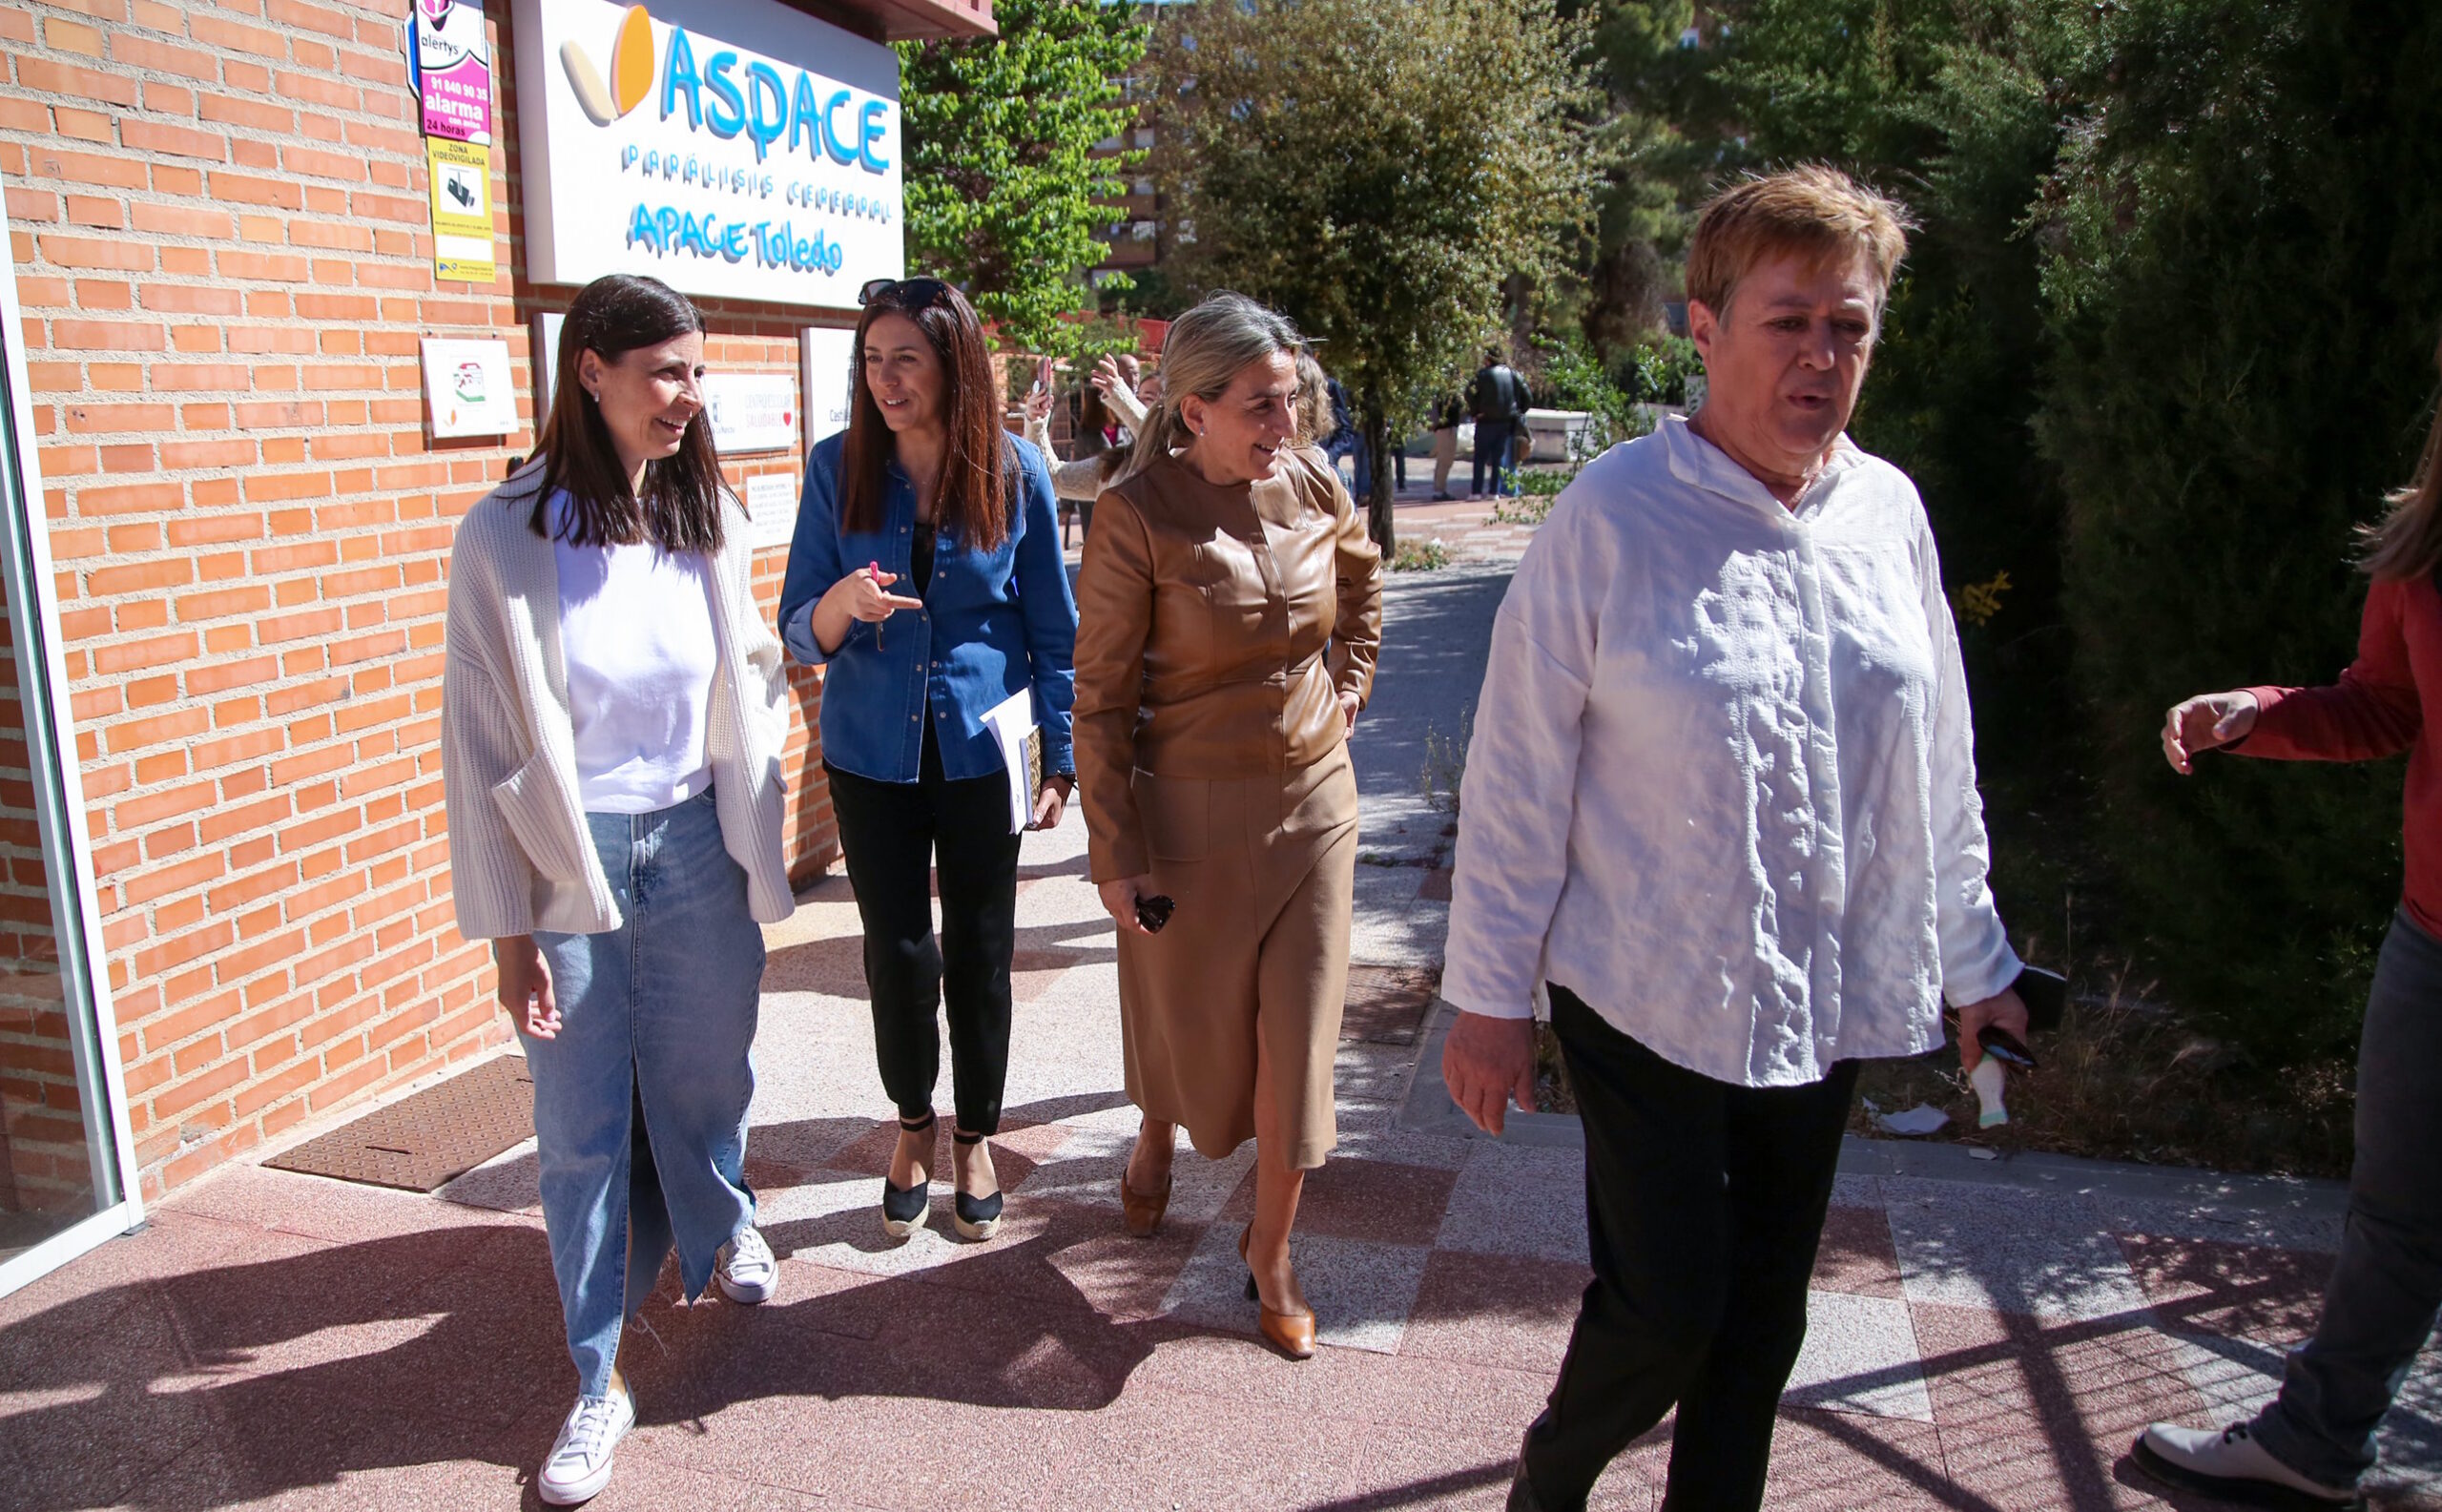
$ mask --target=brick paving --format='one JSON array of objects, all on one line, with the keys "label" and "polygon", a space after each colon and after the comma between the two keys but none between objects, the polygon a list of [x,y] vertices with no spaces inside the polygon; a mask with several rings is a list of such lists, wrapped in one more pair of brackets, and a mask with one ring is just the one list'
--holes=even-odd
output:
[{"label": "brick paving", "polygon": [[[1149,1242],[1120,1231],[1115,1187],[1135,1122],[1121,1090],[1112,943],[1084,880],[1082,826],[1028,839],[1020,901],[1017,1024],[999,1165],[1011,1203],[1001,1236],[977,1246],[948,1236],[947,1186],[937,1183],[934,1225],[903,1247],[885,1240],[874,1207],[893,1126],[876,1082],[851,901],[840,879],[817,884],[796,919],[772,930],[748,1169],[783,1274],[780,1296],[759,1310],[656,1296],[622,1354],[642,1412],[601,1508],[1498,1508],[1519,1432],[1542,1402],[1585,1276],[1579,1154],[1548,1121],[1501,1142],[1464,1137],[1431,1075],[1431,1041],[1382,975],[1339,1053],[1341,1151],[1311,1180],[1293,1253],[1322,1323],[1318,1357],[1294,1364],[1259,1343],[1232,1248],[1251,1198],[1250,1150],[1214,1163],[1183,1150],[1169,1222]],[[569,1380],[527,1145],[425,1196],[238,1165],[156,1208],[151,1224],[0,1303],[0,1503],[33,1508],[534,1506],[530,1477],[567,1407]],[[2149,1418],[2215,1422],[2260,1403],[2313,1314],[2338,1228],[2329,1188],[2145,1173],[2037,1157],[1976,1170],[1940,1150],[1852,1148],[1815,1271],[1810,1336],[1783,1416],[1768,1504],[1774,1508],[2201,1508],[2159,1496],[2126,1462],[2127,1441]],[[1388,687],[1361,744],[1372,863],[1361,870],[1358,960],[1429,970],[1447,911],[1432,885],[1447,825],[1401,772],[1433,701]],[[2383,1507],[2442,1507],[2442,1362],[2429,1354],[2386,1430]],[[1393,586],[1393,627],[1478,625],[1498,598],[1499,573],[1409,574]],[[1612,1467],[1596,1506],[1654,1507],[1667,1440],[1658,1432]],[[1407,685],[1453,683],[1454,632],[1391,652]]]}]

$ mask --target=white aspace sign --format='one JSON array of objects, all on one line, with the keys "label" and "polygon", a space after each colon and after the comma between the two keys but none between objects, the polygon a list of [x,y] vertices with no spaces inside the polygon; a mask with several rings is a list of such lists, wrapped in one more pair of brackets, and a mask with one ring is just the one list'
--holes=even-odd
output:
[{"label": "white aspace sign", "polygon": [[608,0],[514,0],[528,277],[541,283],[578,285],[609,272],[649,273],[690,294],[853,310],[860,285],[903,273],[900,114],[895,53],[774,0],[655,0],[627,7]]}]

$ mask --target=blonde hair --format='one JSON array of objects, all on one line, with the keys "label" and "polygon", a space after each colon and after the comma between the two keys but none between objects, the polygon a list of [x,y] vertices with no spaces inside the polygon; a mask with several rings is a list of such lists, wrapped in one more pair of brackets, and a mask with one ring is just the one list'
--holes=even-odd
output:
[{"label": "blonde hair", "polygon": [[[2361,528],[2365,550],[2360,566],[2371,577],[2393,582],[2425,576],[2442,565],[2442,411],[2438,409],[2411,485],[2389,495],[2390,507],[2383,521]],[[2442,368],[2442,345],[2437,345],[2435,362]]]},{"label": "blonde hair", "polygon": [[1330,399],[1327,374],[1309,347],[1300,347],[1296,357],[1298,394],[1295,404],[1299,445],[1315,446],[1328,443],[1336,432],[1337,423]]},{"label": "blonde hair", "polygon": [[1190,394],[1210,403],[1219,399],[1243,368],[1279,353],[1299,351],[1303,341],[1289,320],[1256,301],[1235,293],[1218,292],[1209,296],[1170,323],[1161,352],[1162,395],[1150,410],[1124,462],[1105,487],[1132,477],[1192,441],[1181,408]]},{"label": "blonde hair", "polygon": [[1760,260],[1791,252],[1818,262],[1862,252],[1878,284],[1877,313],[1906,249],[1906,233],[1915,225],[1905,206],[1826,165],[1810,164],[1761,176],[1751,176],[1715,195],[1702,209],[1687,251],[1685,292],[1691,302],[1702,302],[1718,317],[1726,311],[1739,282]]}]

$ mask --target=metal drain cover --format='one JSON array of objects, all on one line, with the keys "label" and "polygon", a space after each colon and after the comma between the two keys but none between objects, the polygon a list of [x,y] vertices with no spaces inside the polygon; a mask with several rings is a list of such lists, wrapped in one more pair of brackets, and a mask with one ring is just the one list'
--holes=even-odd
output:
[{"label": "metal drain cover", "polygon": [[271,1168],[374,1185],[428,1192],[532,1135],[532,1084],[524,1057],[507,1053],[398,1101],[371,1110],[349,1123],[264,1163]]}]

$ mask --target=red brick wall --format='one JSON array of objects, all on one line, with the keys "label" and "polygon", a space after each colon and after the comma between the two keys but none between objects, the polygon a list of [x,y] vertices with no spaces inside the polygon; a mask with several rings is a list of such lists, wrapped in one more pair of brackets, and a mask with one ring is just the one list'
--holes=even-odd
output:
[{"label": "red brick wall", "polygon": [[[0,160],[22,303],[64,641],[142,1191],[156,1194],[302,1120],[503,1042],[485,952],[452,928],[438,741],[445,570],[453,522],[532,445],[530,428],[500,441],[429,442],[417,359],[423,335],[507,339],[525,385],[528,319],[569,296],[523,282],[513,72],[505,3],[491,6],[499,111],[493,175],[501,279],[489,289],[434,281],[423,153],[401,49],[407,1],[238,0],[176,7],[151,0],[0,0]],[[713,304],[714,362],[796,372],[797,314],[774,307]],[[800,874],[826,860],[831,842],[817,763],[792,768]],[[756,574],[769,608],[784,553],[772,549]]]}]

